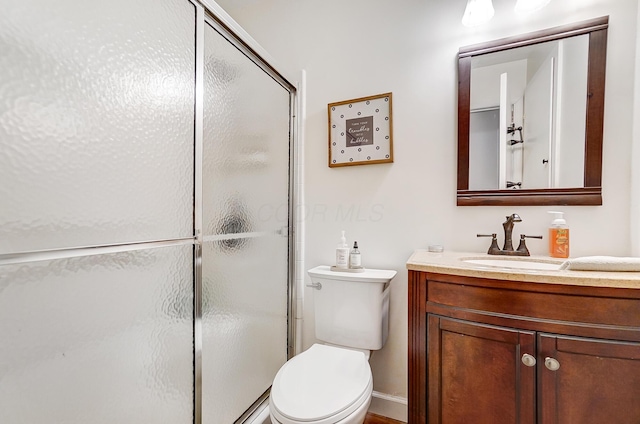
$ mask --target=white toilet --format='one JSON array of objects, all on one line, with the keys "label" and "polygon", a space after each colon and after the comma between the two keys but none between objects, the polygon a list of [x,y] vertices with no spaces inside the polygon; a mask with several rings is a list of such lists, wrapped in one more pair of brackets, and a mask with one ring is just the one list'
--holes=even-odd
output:
[{"label": "white toilet", "polygon": [[326,344],[315,344],[307,350],[285,363],[278,372],[272,385],[269,403],[270,417],[272,424],[362,424],[371,401],[373,382],[369,362],[369,351],[381,349],[386,341],[388,333],[389,284],[396,274],[395,270],[380,270],[368,269],[363,272],[332,272],[329,266],[319,266],[308,271],[314,289],[314,299],[316,338]]}]

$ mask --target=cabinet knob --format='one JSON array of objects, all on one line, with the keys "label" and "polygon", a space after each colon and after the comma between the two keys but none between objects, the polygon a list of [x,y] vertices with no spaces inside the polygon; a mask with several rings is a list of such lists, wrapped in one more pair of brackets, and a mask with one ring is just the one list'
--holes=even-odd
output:
[{"label": "cabinet knob", "polygon": [[532,367],[536,365],[536,361],[535,357],[529,354],[524,354],[521,359],[521,360],[524,365],[528,367]]},{"label": "cabinet knob", "polygon": [[555,371],[559,369],[560,367],[560,363],[555,359],[550,357],[546,357],[545,360],[545,364],[546,368],[552,371]]}]

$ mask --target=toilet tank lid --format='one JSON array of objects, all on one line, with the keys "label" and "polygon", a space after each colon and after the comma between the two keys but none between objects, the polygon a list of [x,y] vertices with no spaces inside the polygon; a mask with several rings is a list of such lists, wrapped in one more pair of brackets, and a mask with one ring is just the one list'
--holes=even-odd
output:
[{"label": "toilet tank lid", "polygon": [[372,384],[371,370],[367,360],[362,352],[336,347],[314,344],[311,348],[288,361],[278,372],[274,380],[271,391],[271,404],[279,413],[292,420],[299,421],[315,421],[338,415],[342,412],[346,411],[363,397],[367,395],[367,390]]},{"label": "toilet tank lid", "polygon": [[356,273],[348,272],[332,271],[330,266],[322,265],[308,270],[308,274],[313,277],[346,281],[384,283],[391,281],[397,273],[395,270],[371,269],[365,269],[365,271]]}]

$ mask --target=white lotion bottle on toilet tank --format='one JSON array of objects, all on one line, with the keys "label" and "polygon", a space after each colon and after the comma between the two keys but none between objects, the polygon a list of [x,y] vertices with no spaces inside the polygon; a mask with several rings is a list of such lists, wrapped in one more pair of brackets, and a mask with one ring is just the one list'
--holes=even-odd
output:
[{"label": "white lotion bottle on toilet tank", "polygon": [[345,230],[342,230],[342,235],[340,241],[336,250],[336,260],[335,267],[338,269],[349,269],[349,248],[347,244],[345,234]]}]

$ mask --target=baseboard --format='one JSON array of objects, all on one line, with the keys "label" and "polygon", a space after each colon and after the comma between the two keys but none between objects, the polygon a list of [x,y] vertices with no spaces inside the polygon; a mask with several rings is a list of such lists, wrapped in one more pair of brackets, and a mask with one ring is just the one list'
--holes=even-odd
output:
[{"label": "baseboard", "polygon": [[408,403],[406,398],[394,396],[374,391],[373,390],[371,404],[368,411],[372,413],[406,423],[408,422]]}]

